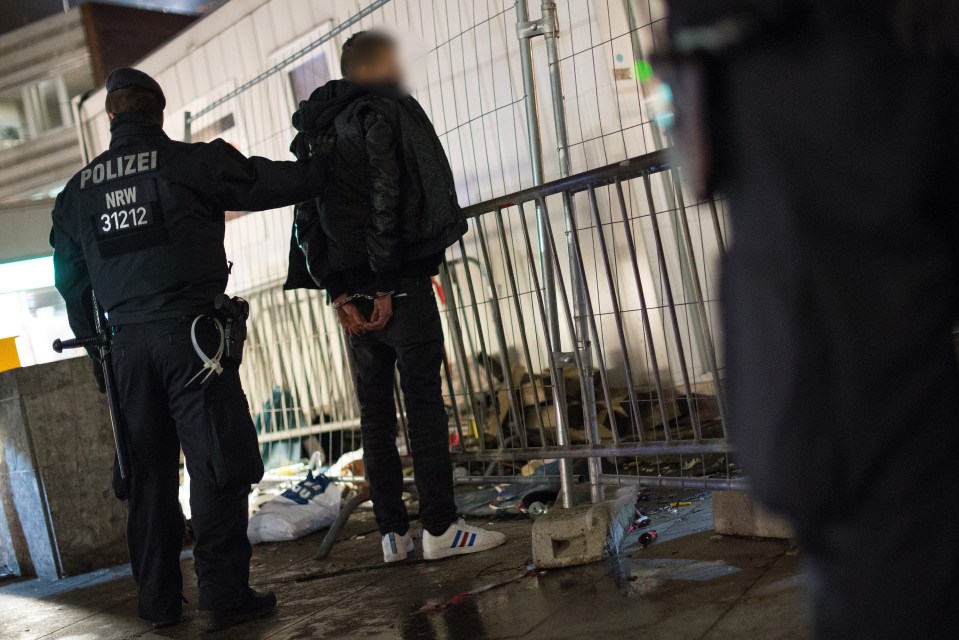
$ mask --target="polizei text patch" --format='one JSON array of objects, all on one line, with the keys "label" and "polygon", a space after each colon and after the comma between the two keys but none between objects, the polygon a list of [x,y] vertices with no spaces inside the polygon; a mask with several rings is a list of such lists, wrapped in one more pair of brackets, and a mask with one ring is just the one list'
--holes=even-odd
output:
[{"label": "polizei text patch", "polygon": [[133,154],[115,157],[96,162],[83,169],[80,174],[80,188],[84,189],[124,177],[157,170],[157,150],[152,150]]}]

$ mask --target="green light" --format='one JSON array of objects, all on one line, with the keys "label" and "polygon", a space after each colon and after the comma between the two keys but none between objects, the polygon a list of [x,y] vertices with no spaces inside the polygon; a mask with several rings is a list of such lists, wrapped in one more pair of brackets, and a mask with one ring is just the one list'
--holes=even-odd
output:
[{"label": "green light", "polygon": [[635,78],[641,82],[645,82],[649,80],[653,77],[653,69],[651,63],[641,59],[634,62],[634,72]]}]

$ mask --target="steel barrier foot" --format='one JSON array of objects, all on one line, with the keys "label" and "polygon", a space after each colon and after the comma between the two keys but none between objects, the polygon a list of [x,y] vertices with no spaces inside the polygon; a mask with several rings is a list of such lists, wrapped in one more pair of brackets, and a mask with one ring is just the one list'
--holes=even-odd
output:
[{"label": "steel barrier foot", "polygon": [[330,527],[319,548],[312,559],[315,560],[323,560],[327,558],[350,517],[357,507],[370,499],[370,491],[368,487],[357,491],[350,497],[342,502],[339,514],[334,522]]}]

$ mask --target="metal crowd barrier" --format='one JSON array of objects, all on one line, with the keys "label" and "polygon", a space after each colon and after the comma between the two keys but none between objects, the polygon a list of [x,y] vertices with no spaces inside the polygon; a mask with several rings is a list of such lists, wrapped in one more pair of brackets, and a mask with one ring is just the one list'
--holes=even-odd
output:
[{"label": "metal crowd barrier", "polygon": [[[721,371],[714,338],[712,282],[704,275],[704,265],[714,270],[725,245],[722,205],[712,200],[687,207],[677,169],[670,165],[667,152],[659,151],[470,206],[464,211],[472,220],[470,233],[449,252],[440,278],[445,297],[448,348],[454,356],[446,365],[448,400],[459,443],[455,458],[461,463],[522,463],[531,460],[558,460],[565,491],[569,491],[575,475],[570,460],[590,460],[587,473],[594,490],[605,484],[644,483],[714,489],[743,485],[727,446]],[[550,215],[551,209],[561,209],[564,215]]]},{"label": "metal crowd barrier", "polygon": [[[447,356],[441,371],[458,482],[489,483],[560,481],[571,502],[577,479],[587,480],[599,500],[604,486],[635,483],[705,489],[740,488],[743,484],[726,441],[721,367],[714,340],[714,274],[725,243],[725,206],[713,200],[687,205],[679,174],[663,150],[466,207],[471,230],[448,251],[435,286],[444,326]],[[294,381],[292,389],[264,414],[273,414],[274,428],[260,434],[263,445],[326,437],[319,445],[339,452],[359,447],[357,410],[353,399],[348,351],[327,303],[316,293],[282,293],[274,287],[253,295],[250,378],[261,390],[270,376]],[[397,385],[398,443],[408,447],[402,400]],[[293,416],[311,406],[314,425]],[[352,471],[348,479],[361,479],[361,471]]]},{"label": "metal crowd barrier", "polygon": [[[296,51],[282,51],[265,70],[184,116],[184,139],[202,140],[221,133],[246,153],[280,158],[293,135],[288,119],[276,117],[278,105],[295,105],[293,70],[317,86],[331,77],[342,38],[355,29],[392,25],[420,35],[427,47],[415,93],[430,112],[454,168],[460,197],[469,202],[470,232],[449,251],[435,283],[448,351],[442,374],[458,483],[559,481],[568,507],[577,481],[588,480],[592,500],[602,499],[604,486],[639,482],[709,489],[743,485],[726,440],[721,354],[717,346],[716,273],[726,242],[725,202],[690,200],[665,151],[665,136],[644,105],[655,31],[666,26],[660,9],[611,0],[586,3],[518,0],[493,7],[474,3],[434,3],[432,12],[406,0],[370,0],[364,8],[333,21],[330,28]],[[237,263],[232,292],[250,299],[253,315],[242,374],[268,469],[322,450],[329,462],[362,445],[348,348],[322,291],[281,291],[291,211],[229,214],[225,244]],[[400,448],[409,450],[402,396],[395,385]],[[641,153],[645,155],[583,171],[600,163]],[[359,464],[342,475],[356,480],[363,474]],[[544,182],[551,171],[561,179]]]}]

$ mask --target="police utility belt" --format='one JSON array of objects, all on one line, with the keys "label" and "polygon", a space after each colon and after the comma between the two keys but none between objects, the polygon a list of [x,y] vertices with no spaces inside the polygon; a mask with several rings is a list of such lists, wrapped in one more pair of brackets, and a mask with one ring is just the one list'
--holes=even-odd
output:
[{"label": "police utility belt", "polygon": [[[250,313],[249,303],[245,299],[238,297],[230,297],[225,294],[218,294],[214,300],[214,311],[213,315],[201,314],[193,319],[190,332],[193,348],[203,363],[202,368],[184,386],[188,386],[199,379],[199,383],[203,384],[214,374],[220,375],[223,371],[223,363],[228,362],[238,365],[242,362],[242,354],[247,335],[247,323]],[[220,337],[215,354],[206,354],[199,344],[196,335],[197,324],[205,318],[211,319]]]}]

